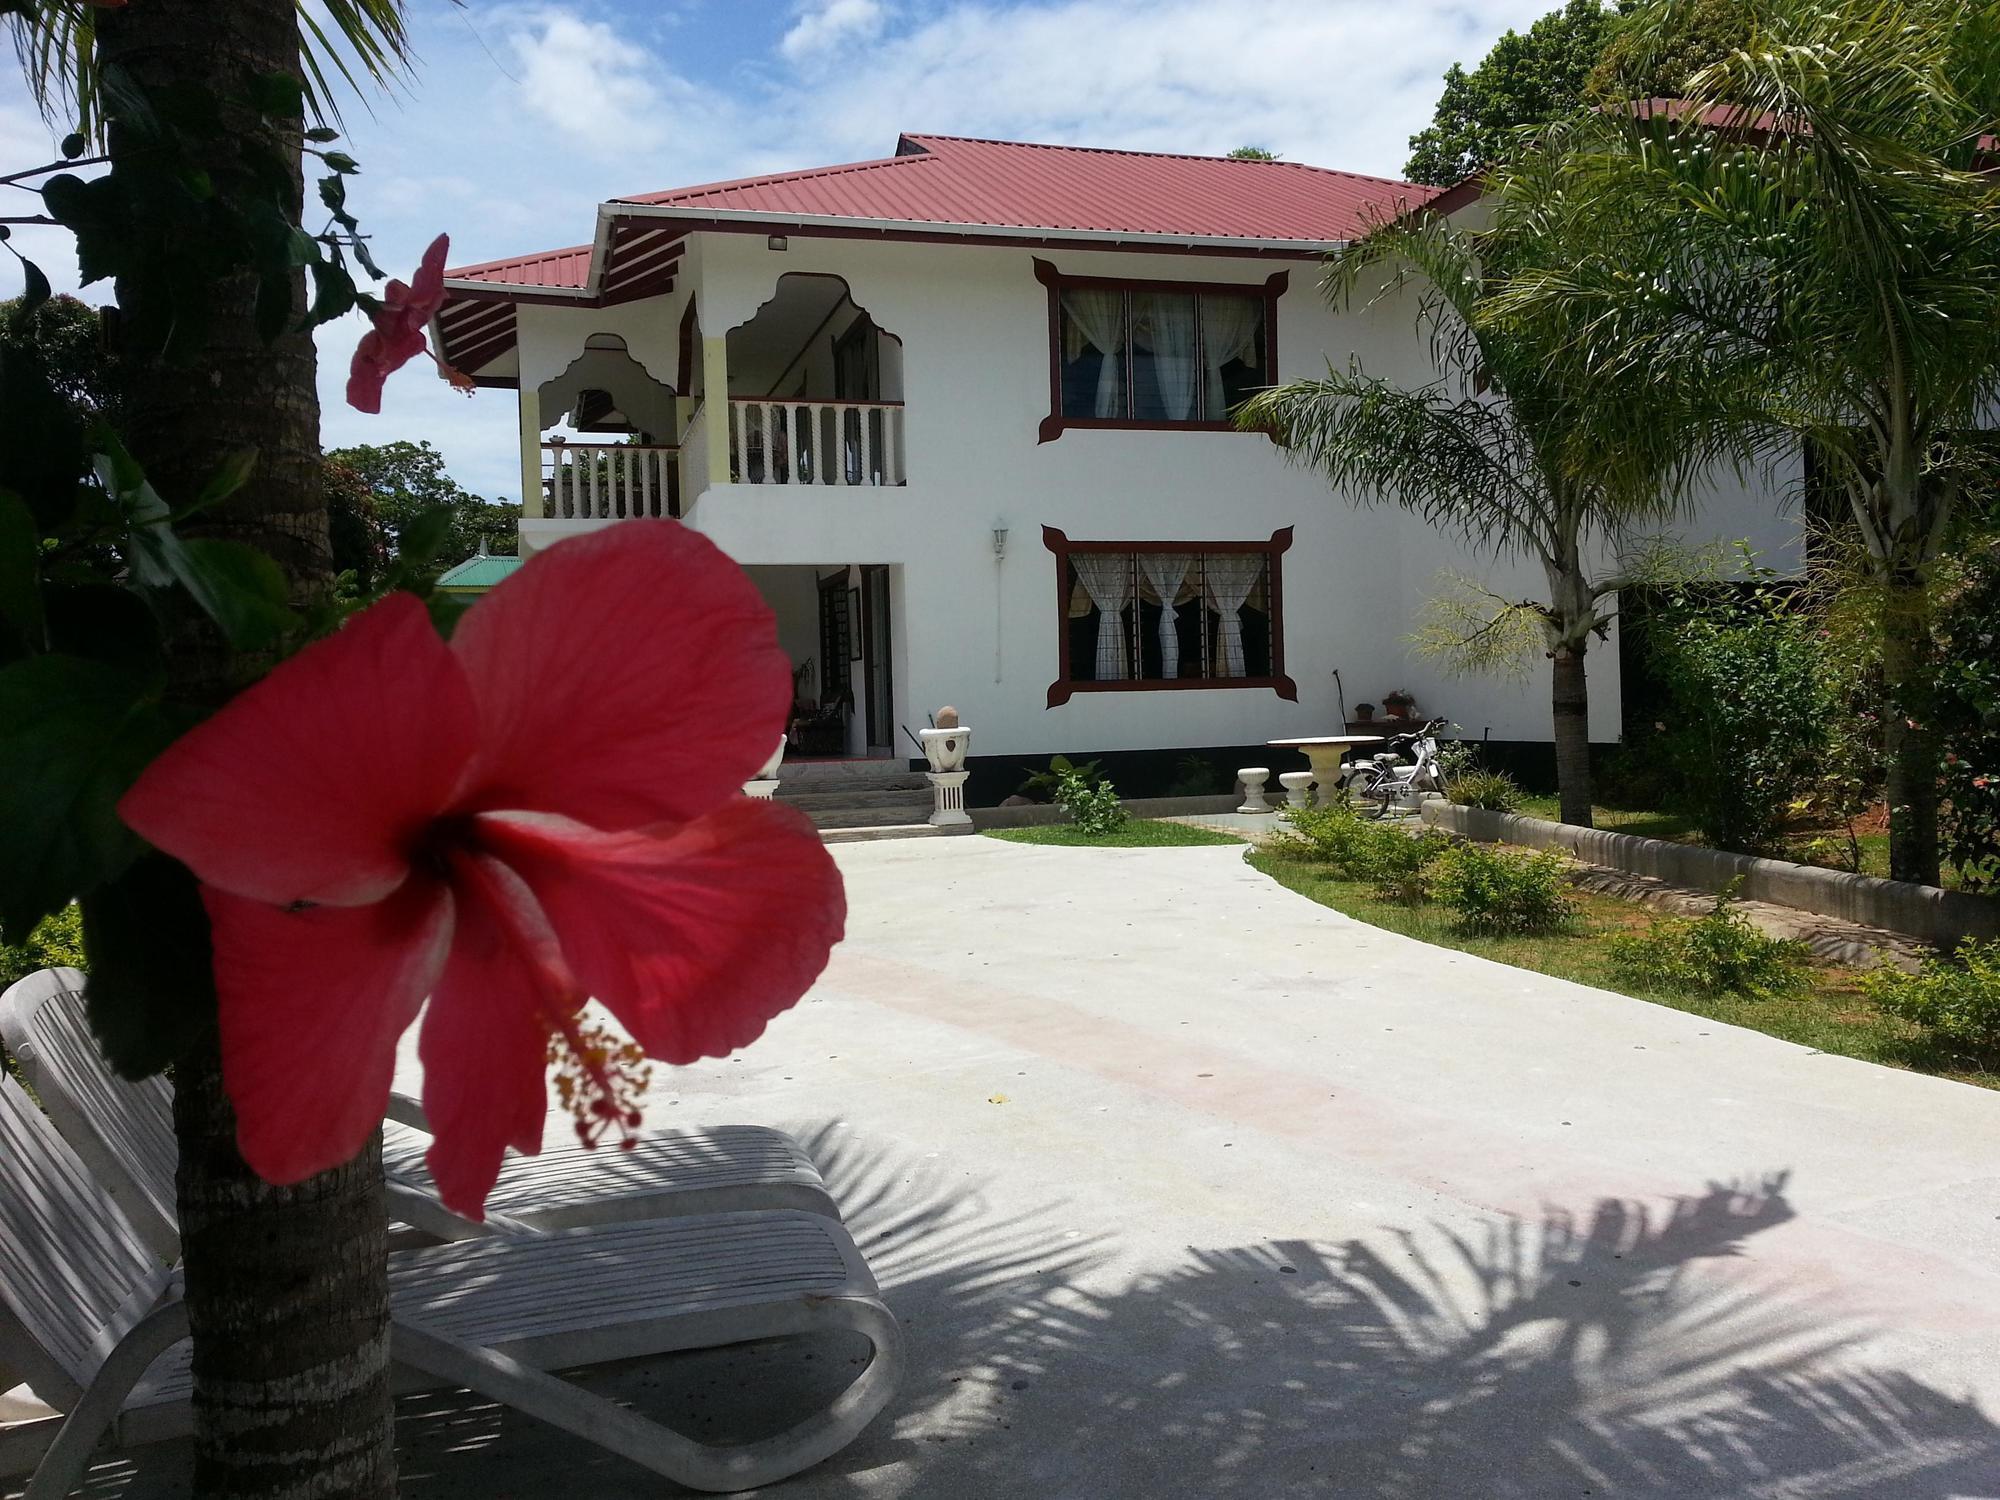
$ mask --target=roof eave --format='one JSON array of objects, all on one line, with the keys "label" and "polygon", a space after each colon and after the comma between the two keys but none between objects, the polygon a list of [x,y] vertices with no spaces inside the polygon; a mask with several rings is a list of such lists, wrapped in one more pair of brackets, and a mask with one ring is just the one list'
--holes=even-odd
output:
[{"label": "roof eave", "polygon": [[750,226],[780,224],[806,230],[822,228],[953,237],[999,237],[1034,242],[1056,240],[1121,245],[1259,250],[1296,253],[1302,258],[1312,258],[1346,248],[1348,240],[1304,240],[1087,229],[810,214],[673,205],[612,202],[600,207],[624,215]]}]

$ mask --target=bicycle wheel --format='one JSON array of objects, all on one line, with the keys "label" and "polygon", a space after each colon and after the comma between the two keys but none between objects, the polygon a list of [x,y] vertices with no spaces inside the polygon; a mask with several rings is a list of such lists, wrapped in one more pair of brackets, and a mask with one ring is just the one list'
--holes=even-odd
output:
[{"label": "bicycle wheel", "polygon": [[1364,788],[1359,794],[1359,813],[1362,818],[1372,821],[1379,821],[1386,817],[1395,799],[1395,788],[1387,778],[1382,778]]}]

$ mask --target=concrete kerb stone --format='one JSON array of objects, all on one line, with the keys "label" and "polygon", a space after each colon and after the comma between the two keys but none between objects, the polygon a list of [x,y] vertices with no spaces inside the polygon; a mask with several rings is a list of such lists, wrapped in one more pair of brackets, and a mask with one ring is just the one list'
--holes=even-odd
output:
[{"label": "concrete kerb stone", "polygon": [[[1129,816],[1147,819],[1187,817],[1233,812],[1241,799],[1237,794],[1220,794],[1196,797],[1169,797],[1125,799],[1121,804]],[[1068,813],[1052,803],[968,809],[975,829],[980,830],[1051,825],[1068,822]]]},{"label": "concrete kerb stone", "polygon": [[1701,891],[1720,892],[1740,877],[1740,896],[1895,932],[1947,949],[1966,937],[2000,938],[2000,901],[1972,894],[1719,851],[1713,849],[1432,801],[1421,810],[1425,823],[1469,839],[1564,850],[1583,862]]}]

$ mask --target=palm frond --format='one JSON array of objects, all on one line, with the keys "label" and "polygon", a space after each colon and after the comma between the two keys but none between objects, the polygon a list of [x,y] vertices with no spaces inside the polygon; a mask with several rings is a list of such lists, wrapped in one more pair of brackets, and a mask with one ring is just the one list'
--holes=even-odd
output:
[{"label": "palm frond", "polygon": [[[388,88],[406,78],[411,57],[403,0],[297,0],[307,109],[317,121],[340,123],[339,93],[345,89],[365,98],[369,87]],[[102,141],[105,102],[97,58],[97,26],[102,10],[90,0],[31,0],[7,17],[26,84],[42,116],[56,129],[80,131],[94,141]]]}]

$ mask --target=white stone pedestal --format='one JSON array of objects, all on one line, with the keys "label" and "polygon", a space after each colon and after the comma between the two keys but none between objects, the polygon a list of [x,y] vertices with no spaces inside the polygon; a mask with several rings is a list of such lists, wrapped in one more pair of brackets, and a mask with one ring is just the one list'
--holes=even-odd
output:
[{"label": "white stone pedestal", "polygon": [[1245,789],[1244,801],[1237,810],[1240,814],[1265,814],[1273,812],[1265,797],[1265,785],[1270,775],[1269,768],[1241,768],[1237,774]]},{"label": "white stone pedestal", "polygon": [[933,788],[934,810],[927,821],[934,826],[956,826],[969,825],[971,820],[964,807],[964,787],[970,771],[958,770],[954,771],[928,771],[924,773]]},{"label": "white stone pedestal", "polygon": [[1285,791],[1288,805],[1293,808],[1306,808],[1312,806],[1312,789],[1314,782],[1314,773],[1310,771],[1292,771],[1280,773],[1279,780]]}]

